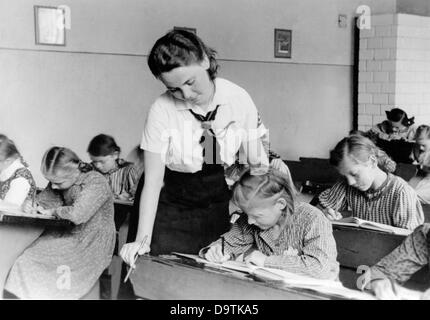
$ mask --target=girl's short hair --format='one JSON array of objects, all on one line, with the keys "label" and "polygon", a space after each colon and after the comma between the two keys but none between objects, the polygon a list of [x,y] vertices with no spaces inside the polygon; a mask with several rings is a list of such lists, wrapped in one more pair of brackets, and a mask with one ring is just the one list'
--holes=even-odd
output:
[{"label": "girl's short hair", "polygon": [[116,143],[113,137],[105,134],[100,134],[96,136],[95,136],[90,142],[88,146],[87,151],[90,155],[98,157],[99,156],[105,156],[113,154],[115,152],[120,152],[120,148]]},{"label": "girl's short hair", "polygon": [[430,139],[430,126],[426,125],[420,125],[417,129],[415,135],[415,140],[422,139]]},{"label": "girl's short hair", "polygon": [[398,122],[401,121],[402,125],[408,127],[414,124],[414,117],[408,118],[407,113],[403,110],[399,108],[393,108],[393,109],[385,111],[386,113],[387,119],[394,122]]},{"label": "girl's short hair", "polygon": [[352,134],[347,137],[343,138],[335,147],[334,149],[330,151],[330,157],[329,161],[331,165],[338,167],[345,157],[349,156],[357,162],[367,162],[371,155],[376,158],[379,168],[386,172],[392,172],[395,170],[396,166],[395,162],[384,152],[377,147],[369,138],[359,134]]},{"label": "girl's short hair", "polygon": [[233,185],[233,193],[232,200],[234,204],[246,212],[248,208],[255,207],[255,204],[260,205],[264,205],[268,201],[268,205],[272,205],[281,197],[287,201],[286,211],[290,213],[294,213],[294,207],[296,192],[294,185],[289,176],[274,168],[270,168],[268,172],[262,175],[251,175],[250,170],[246,171],[237,182]]},{"label": "girl's short hair", "polygon": [[71,150],[67,148],[55,146],[46,151],[43,157],[41,165],[41,171],[43,175],[47,176],[51,175],[56,176],[60,170],[61,171],[70,172],[77,169],[82,172],[87,172],[93,170],[91,165],[81,161],[79,157]]},{"label": "girl's short hair", "polygon": [[162,73],[167,72],[178,67],[188,66],[194,64],[200,63],[207,57],[209,60],[210,65],[208,71],[209,75],[212,80],[215,79],[219,66],[216,60],[216,50],[206,46],[202,40],[198,36],[191,32],[183,30],[173,30],[157,40],[150,52],[148,59],[148,65],[153,75],[158,78]]}]

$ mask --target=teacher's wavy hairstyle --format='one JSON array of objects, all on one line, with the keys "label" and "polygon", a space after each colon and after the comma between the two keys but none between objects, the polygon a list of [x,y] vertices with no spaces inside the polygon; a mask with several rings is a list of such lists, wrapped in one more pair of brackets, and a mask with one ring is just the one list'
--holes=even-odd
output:
[{"label": "teacher's wavy hairstyle", "polygon": [[191,32],[183,30],[173,30],[157,40],[149,54],[148,59],[148,65],[153,75],[158,78],[162,73],[171,71],[176,68],[190,65],[202,62],[206,56],[209,60],[210,65],[208,71],[209,76],[212,80],[216,77],[219,66],[215,57],[216,55],[216,51],[206,45],[198,36]]}]

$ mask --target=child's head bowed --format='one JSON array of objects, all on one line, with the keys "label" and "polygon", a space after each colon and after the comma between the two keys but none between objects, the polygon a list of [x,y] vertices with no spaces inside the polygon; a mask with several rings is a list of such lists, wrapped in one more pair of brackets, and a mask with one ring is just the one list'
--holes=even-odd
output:
[{"label": "child's head bowed", "polygon": [[278,170],[271,168],[268,172],[262,175],[251,175],[250,171],[245,172],[239,180],[234,184],[232,201],[248,216],[248,223],[253,224],[263,230],[271,228],[279,222],[281,217],[294,213],[295,193],[295,189],[293,184],[289,177]]},{"label": "child's head bowed", "polygon": [[330,153],[330,163],[335,166],[341,175],[345,177],[349,185],[354,187],[362,191],[368,190],[374,183],[378,170],[382,170],[378,166],[381,154],[380,149],[376,147],[374,143],[369,139],[361,135],[355,135],[353,134],[341,140]]},{"label": "child's head bowed", "polygon": [[92,139],[89,144],[87,149],[90,158],[94,167],[99,171],[103,173],[107,173],[117,167],[117,161],[118,161],[121,149],[117,144],[113,137],[105,134],[99,134]]},{"label": "child's head bowed", "polygon": [[89,172],[92,168],[89,164],[82,162],[78,156],[71,149],[56,146],[51,148],[44,154],[41,165],[41,171],[45,178],[50,181],[53,189],[58,189],[62,190],[67,189],[74,184],[77,178],[81,172]]}]

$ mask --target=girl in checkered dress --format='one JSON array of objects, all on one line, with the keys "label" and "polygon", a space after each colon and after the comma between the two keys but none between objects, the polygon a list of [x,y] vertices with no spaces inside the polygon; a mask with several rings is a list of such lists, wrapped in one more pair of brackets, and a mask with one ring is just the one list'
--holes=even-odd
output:
[{"label": "girl in checkered dress", "polygon": [[350,135],[339,142],[330,154],[330,163],[335,166],[344,178],[336,183],[333,187],[322,192],[319,197],[320,206],[329,219],[338,219],[342,218],[339,211],[351,210],[353,216],[358,218],[412,230],[424,222],[423,211],[416,192],[402,179],[384,171],[378,166],[378,160],[379,149],[368,139],[359,135]]},{"label": "girl in checkered dress", "polygon": [[237,207],[242,211],[240,218],[236,221],[228,232],[223,234],[224,244],[224,252],[221,238],[200,251],[200,255],[213,262],[223,262],[230,259],[237,259],[240,255],[244,254],[246,262],[263,267],[275,268],[302,275],[325,279],[337,279],[339,270],[339,266],[336,260],[337,254],[336,245],[332,233],[331,223],[324,216],[322,212],[309,204],[297,202],[291,179],[284,173],[272,168],[266,174],[259,176],[252,176],[248,170],[235,185],[232,198]]}]

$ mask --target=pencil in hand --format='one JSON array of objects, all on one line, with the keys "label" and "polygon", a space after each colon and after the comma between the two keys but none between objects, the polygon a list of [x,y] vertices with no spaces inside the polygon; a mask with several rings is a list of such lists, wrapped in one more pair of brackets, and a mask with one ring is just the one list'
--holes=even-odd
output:
[{"label": "pencil in hand", "polygon": [[[146,235],[141,242],[136,253],[134,257],[133,262],[131,265],[134,266],[137,260],[139,255],[139,251],[142,249],[145,244],[148,237],[147,235]],[[132,272],[133,272],[134,268],[130,266],[130,267],[124,280],[124,283],[126,283],[128,279]]]}]

